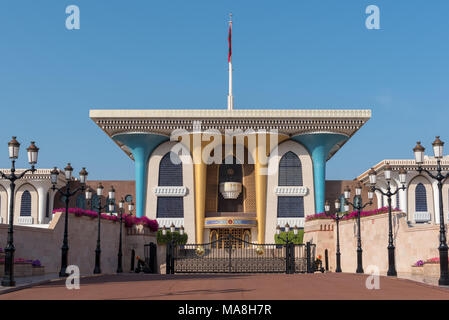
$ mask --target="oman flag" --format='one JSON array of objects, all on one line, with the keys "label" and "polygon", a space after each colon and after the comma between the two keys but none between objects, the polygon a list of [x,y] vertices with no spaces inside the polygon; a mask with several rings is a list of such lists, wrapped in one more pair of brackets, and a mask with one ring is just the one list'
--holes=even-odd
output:
[{"label": "oman flag", "polygon": [[231,42],[232,44],[231,37],[232,24],[230,24],[229,28],[229,32],[228,39],[229,45],[228,62],[231,62],[232,51],[232,47]]}]

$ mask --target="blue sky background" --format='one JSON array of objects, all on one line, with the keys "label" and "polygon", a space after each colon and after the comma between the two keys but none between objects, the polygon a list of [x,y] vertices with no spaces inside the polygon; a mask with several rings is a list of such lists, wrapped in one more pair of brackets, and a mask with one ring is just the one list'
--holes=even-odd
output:
[{"label": "blue sky background", "polygon": [[[412,150],[417,140],[422,140],[428,151],[436,134],[449,143],[448,119],[449,65],[449,1],[317,0],[298,1],[172,0],[165,1],[47,0],[34,0],[0,1],[0,104],[2,119],[0,130],[0,167],[8,167],[7,142],[16,134],[23,147],[18,166],[26,166],[25,149],[33,139],[41,149],[39,167],[64,166],[70,160],[77,173],[82,166],[86,166],[92,179],[134,179],[133,163],[88,117],[89,109],[152,108],[225,108],[227,89],[227,27],[228,13],[233,11],[233,51],[235,108],[270,108],[372,109],[372,118],[328,163],[327,179],[352,179],[384,158],[412,158]],[[65,27],[65,7],[72,4],[78,5],[81,12],[81,30],[68,31]],[[381,30],[366,30],[365,25],[365,8],[371,4],[379,5],[381,12]]]}]

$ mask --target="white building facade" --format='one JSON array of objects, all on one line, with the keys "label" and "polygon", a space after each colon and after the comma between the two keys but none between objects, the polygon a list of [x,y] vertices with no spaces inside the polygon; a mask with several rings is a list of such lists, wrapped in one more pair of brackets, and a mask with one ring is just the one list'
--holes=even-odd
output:
[{"label": "white building facade", "polygon": [[[21,225],[31,225],[35,226],[40,225],[48,225],[52,218],[53,204],[56,191],[51,190],[52,185],[50,179],[50,175],[51,169],[38,169],[33,173],[28,173],[21,179],[15,181],[14,210],[14,224]],[[9,207],[11,196],[10,180],[0,179],[0,223],[9,223]],[[61,174],[58,178],[57,187],[65,186],[65,182]],[[0,169],[5,175],[10,173],[10,169]],[[20,174],[25,169],[16,169],[16,174]]]},{"label": "white building facade", "polygon": [[[421,174],[417,171],[418,167],[415,160],[383,160],[373,167],[377,174],[377,187],[386,192],[387,184],[383,171],[388,162],[392,168],[391,188],[394,192],[398,186],[402,186],[399,182],[398,173],[401,167],[407,170],[407,177],[405,185],[406,189],[399,191],[396,195],[392,197],[392,207],[397,208],[406,213],[409,224],[418,224],[423,223],[436,224],[440,224],[440,205],[438,187],[437,181],[432,179],[423,171]],[[442,194],[444,218],[447,224],[449,213],[449,181],[443,181]],[[422,167],[436,174],[437,160],[432,157],[425,157]],[[389,204],[386,196],[382,196],[380,192],[376,191],[378,209]],[[368,169],[356,179],[365,184],[369,184]],[[449,157],[441,159],[441,164],[444,170],[443,174],[449,171]]]}]

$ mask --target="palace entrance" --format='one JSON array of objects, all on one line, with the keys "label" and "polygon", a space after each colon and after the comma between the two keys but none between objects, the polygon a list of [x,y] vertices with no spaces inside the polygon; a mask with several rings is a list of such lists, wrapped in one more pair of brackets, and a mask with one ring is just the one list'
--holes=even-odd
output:
[{"label": "palace entrance", "polygon": [[[234,248],[240,248],[242,247],[247,248],[251,238],[251,234],[250,229],[234,228],[221,228],[217,229],[211,229],[209,238],[211,244],[215,244],[215,248],[219,249],[223,249],[230,245]],[[245,241],[239,241],[240,239]],[[228,236],[231,235],[231,237]],[[230,243],[227,242],[230,241]]]},{"label": "palace entrance", "polygon": [[240,230],[244,236],[246,229],[216,229],[218,237],[220,230],[222,235],[226,235],[210,242],[205,244],[167,245],[166,273],[175,273],[297,273],[314,272],[315,250],[315,245],[310,243],[304,244],[259,244],[250,242],[234,236],[235,230]]}]

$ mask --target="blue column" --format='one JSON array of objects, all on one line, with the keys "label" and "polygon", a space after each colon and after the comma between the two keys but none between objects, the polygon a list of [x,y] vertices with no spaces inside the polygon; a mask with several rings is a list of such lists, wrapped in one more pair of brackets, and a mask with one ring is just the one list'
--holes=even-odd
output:
[{"label": "blue column", "polygon": [[118,134],[111,137],[115,140],[127,146],[131,151],[133,155],[135,163],[136,198],[135,200],[136,206],[136,217],[143,217],[145,210],[146,191],[148,171],[148,161],[151,154],[156,147],[163,142],[169,140],[169,137],[157,134],[147,133],[126,133],[124,134]]},{"label": "blue column", "polygon": [[316,213],[324,212],[325,192],[325,185],[326,163],[329,153],[336,145],[348,139],[348,136],[342,134],[332,133],[310,133],[306,134],[302,134],[294,136],[291,138],[305,146],[308,150],[312,157],[314,172],[315,207]]}]

